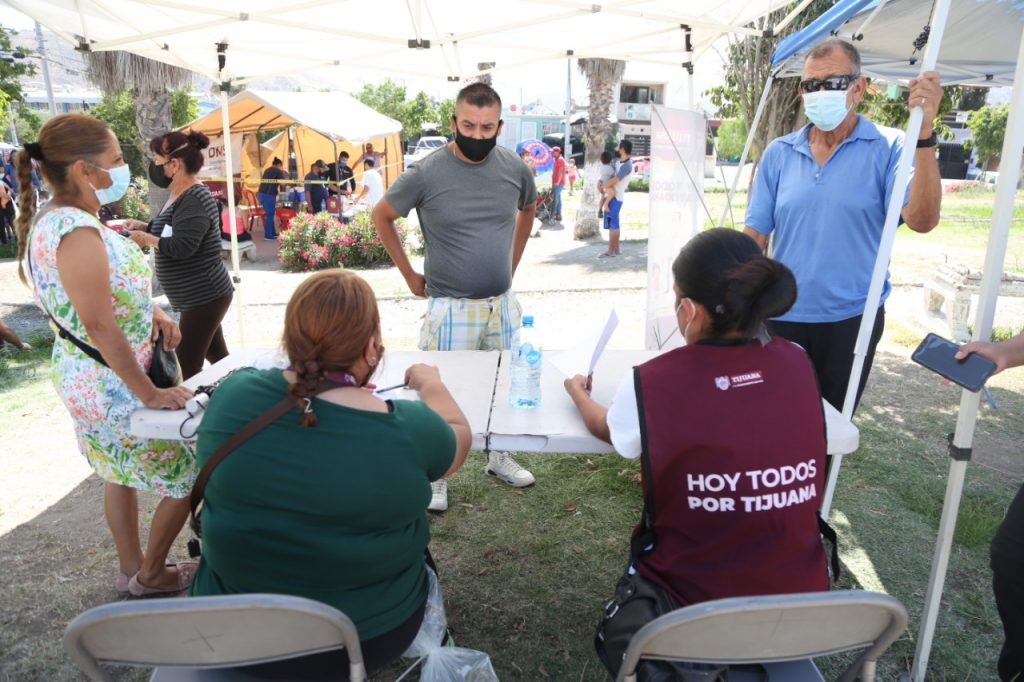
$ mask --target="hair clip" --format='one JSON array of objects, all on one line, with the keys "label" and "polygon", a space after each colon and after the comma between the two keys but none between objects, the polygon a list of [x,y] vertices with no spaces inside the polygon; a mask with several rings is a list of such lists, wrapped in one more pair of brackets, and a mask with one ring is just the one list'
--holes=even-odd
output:
[{"label": "hair clip", "polygon": [[720,303],[715,306],[714,311],[715,313],[720,315],[725,314],[725,305]]},{"label": "hair clip", "polygon": [[309,397],[303,399],[305,403],[305,406],[303,410],[303,414],[312,414],[313,410],[311,400]]}]

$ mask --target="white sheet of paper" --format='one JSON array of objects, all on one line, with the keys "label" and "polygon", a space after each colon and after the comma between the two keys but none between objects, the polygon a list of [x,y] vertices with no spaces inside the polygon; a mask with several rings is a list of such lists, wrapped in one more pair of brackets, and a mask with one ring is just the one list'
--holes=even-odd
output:
[{"label": "white sheet of paper", "polygon": [[612,309],[604,323],[593,331],[572,347],[553,356],[550,361],[558,370],[568,377],[580,374],[585,376],[591,374],[618,324],[618,317],[616,311]]},{"label": "white sheet of paper", "polygon": [[164,226],[161,234],[161,238],[170,238],[173,234],[173,230],[172,225],[169,223]]}]

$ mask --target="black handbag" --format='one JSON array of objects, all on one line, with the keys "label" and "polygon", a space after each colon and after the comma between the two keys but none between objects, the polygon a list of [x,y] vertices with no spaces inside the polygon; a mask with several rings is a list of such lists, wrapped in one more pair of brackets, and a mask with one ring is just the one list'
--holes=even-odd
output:
[{"label": "black handbag", "polygon": [[164,338],[163,332],[161,329],[154,344],[151,364],[147,374],[157,388],[167,388],[181,384],[183,380],[181,367],[175,351],[166,349],[163,342]]},{"label": "black handbag", "polygon": [[[594,638],[595,649],[599,658],[613,678],[617,676],[630,642],[640,629],[656,618],[686,605],[667,589],[641,575],[638,569],[641,557],[653,549],[656,541],[654,530],[653,478],[648,453],[645,429],[641,429],[642,448],[640,457],[644,480],[648,483],[639,527],[631,539],[629,563],[625,572],[617,582],[614,595],[605,607],[597,626]],[[718,682],[728,680],[728,667],[695,663],[642,660],[637,669],[637,678],[645,682]],[[639,376],[634,368],[638,411],[642,414],[642,395],[639,389]]]},{"label": "black handbag", "polygon": [[[165,349],[163,342],[163,333],[161,330],[153,344],[152,360],[147,375],[156,387],[163,389],[179,385],[183,382],[183,377],[179,362],[175,351]],[[95,361],[109,368],[108,364],[98,349],[84,342],[65,328],[47,311],[48,315],[58,331],[58,336],[70,342]]]},{"label": "black handbag", "polygon": [[[164,337],[161,329],[153,345],[152,360],[147,375],[157,388],[168,388],[181,384],[184,379],[176,353],[172,350],[166,350],[163,343]],[[59,337],[69,341],[89,357],[106,367],[110,367],[98,349],[84,342],[60,324],[52,314],[44,308],[44,310],[56,328]],[[32,259],[29,253],[28,262],[30,273],[32,272]]]}]

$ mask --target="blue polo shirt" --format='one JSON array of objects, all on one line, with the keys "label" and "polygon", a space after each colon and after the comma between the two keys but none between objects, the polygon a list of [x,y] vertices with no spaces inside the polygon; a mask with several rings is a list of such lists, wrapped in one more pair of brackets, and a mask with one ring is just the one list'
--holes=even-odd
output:
[{"label": "blue polo shirt", "polygon": [[[792,269],[799,287],[795,305],[778,320],[809,323],[837,322],[863,313],[904,138],[902,131],[879,126],[860,115],[852,133],[842,141],[822,167],[811,154],[808,139],[809,124],[798,131],[772,141],[765,150],[756,173],[745,220],[747,226],[765,235],[774,232],[772,256]],[[881,302],[886,301],[891,289],[887,272]]]}]

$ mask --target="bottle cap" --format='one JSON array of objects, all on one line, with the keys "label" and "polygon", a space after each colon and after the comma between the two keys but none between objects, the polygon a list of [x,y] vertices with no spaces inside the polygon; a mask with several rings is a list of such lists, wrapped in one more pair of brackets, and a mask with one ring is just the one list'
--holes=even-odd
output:
[{"label": "bottle cap", "polygon": [[522,318],[522,324],[525,325],[532,325],[534,321],[534,317],[531,315],[523,315]]}]

